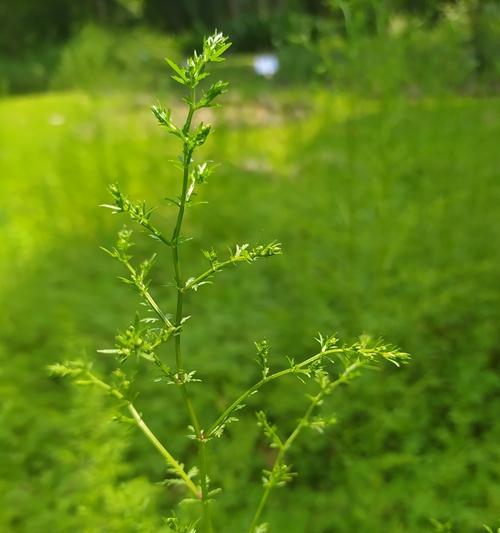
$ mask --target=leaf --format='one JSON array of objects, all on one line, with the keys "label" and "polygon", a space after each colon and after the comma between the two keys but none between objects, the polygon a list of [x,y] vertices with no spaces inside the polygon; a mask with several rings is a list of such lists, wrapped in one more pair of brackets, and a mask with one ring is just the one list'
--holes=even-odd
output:
[{"label": "leaf", "polygon": [[210,86],[204,93],[202,97],[197,104],[197,108],[210,107],[214,105],[213,102],[217,97],[226,92],[230,83],[219,80]]},{"label": "leaf", "polygon": [[258,425],[262,428],[265,435],[270,441],[270,446],[274,448],[283,449],[283,442],[278,435],[276,426],[271,424],[268,420],[266,415],[264,411],[258,411],[256,414],[258,421]]},{"label": "leaf", "polygon": [[173,79],[183,85],[187,85],[188,84],[188,80],[186,77],[184,70],[180,67],[173,61],[170,59],[166,58],[167,63],[177,75],[178,76],[171,76]]},{"label": "leaf", "polygon": [[68,361],[64,363],[57,363],[47,366],[48,374],[52,376],[62,377],[71,376],[73,377],[79,375],[85,369],[85,365],[80,361]]},{"label": "leaf", "polygon": [[105,204],[100,204],[99,207],[110,209],[116,212],[120,212],[121,210],[120,208],[115,205]]},{"label": "leaf", "polygon": [[268,342],[265,340],[261,342],[255,342],[254,344],[257,350],[257,356],[256,360],[261,370],[261,374],[263,379],[265,379],[269,373],[270,367],[269,369],[268,362],[269,346]]}]

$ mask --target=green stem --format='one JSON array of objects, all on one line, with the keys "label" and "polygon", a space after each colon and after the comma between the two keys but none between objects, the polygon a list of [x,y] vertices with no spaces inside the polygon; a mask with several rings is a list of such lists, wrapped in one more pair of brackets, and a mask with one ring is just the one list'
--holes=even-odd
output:
[{"label": "green stem", "polygon": [[196,486],[183,469],[182,467],[166,449],[146,424],[132,403],[128,402],[128,408],[132,415],[136,423],[153,445],[157,449],[167,462],[182,479],[197,498],[200,496],[198,488]]},{"label": "green stem", "polygon": [[206,440],[201,440],[199,445],[200,459],[200,470],[202,494],[203,514],[204,512],[205,525],[207,533],[213,533],[213,528],[209,496],[209,489],[207,475],[208,468],[207,461]]},{"label": "green stem", "polygon": [[[138,287],[138,289],[148,305],[157,315],[164,323],[168,328],[173,328],[174,326],[172,323],[160,308],[146,287],[142,286],[143,287]],[[134,267],[128,261],[124,261],[124,263],[127,268],[134,278],[137,274],[137,273]]]},{"label": "green stem", "polygon": [[[322,390],[315,396],[311,398],[311,402],[306,411],[293,431],[281,446],[272,468],[272,472],[275,472],[281,465],[287,452],[300,433],[303,428],[307,425],[314,410],[322,401],[325,394],[329,394],[341,384],[346,382],[350,374],[364,365],[361,361],[356,361],[346,368],[342,373],[335,381],[331,383],[327,391]],[[274,485],[270,479],[266,484],[248,533],[253,533],[258,524],[272,489]]]},{"label": "green stem", "polygon": [[239,258],[235,257],[228,260],[218,263],[195,278],[190,280],[183,288],[183,291],[186,291],[202,282],[227,266],[238,262],[249,261],[243,257]]},{"label": "green stem", "polygon": [[168,246],[172,246],[172,243],[164,237],[160,231],[148,221],[140,221],[139,223],[150,232],[150,234],[163,243]]},{"label": "green stem", "polygon": [[256,511],[249,529],[249,533],[254,533],[264,509],[270,494],[271,488],[271,484],[266,484],[265,488]]},{"label": "green stem", "polygon": [[[321,402],[324,393],[320,393],[313,398],[308,408],[296,427],[283,444],[274,462],[272,469],[273,474],[282,464],[287,452],[303,428],[308,422],[316,406]],[[259,522],[272,489],[275,485],[272,481],[272,473],[271,478],[266,484],[250,527],[247,533],[254,533],[255,530]]]},{"label": "green stem", "polygon": [[[183,316],[183,307],[184,285],[181,273],[179,251],[179,240],[186,207],[190,165],[193,152],[188,140],[185,140],[183,150],[184,166],[183,171],[182,188],[178,214],[172,237],[172,257],[175,281],[177,289],[177,299],[175,319],[175,327],[181,328]],[[180,383],[183,398],[197,438],[200,458],[201,497],[203,509],[205,532],[212,533],[213,529],[209,505],[207,475],[207,466],[205,446],[206,442],[205,437],[191,399],[186,383]],[[174,346],[177,372],[181,377],[184,372],[181,341],[182,329],[174,338]],[[195,91],[193,88],[191,102],[183,131],[184,135],[188,137],[195,109]]]},{"label": "green stem", "polygon": [[[179,239],[185,211],[187,190],[189,177],[189,171],[192,154],[192,150],[186,140],[183,147],[184,163],[182,189],[179,208],[176,222],[172,238],[172,255],[174,274],[177,290],[176,323],[177,328],[181,326],[183,307],[183,284],[181,275],[179,255]],[[181,332],[175,337],[175,352],[177,369],[178,373],[183,371],[183,367],[181,345]],[[194,97],[193,102],[190,106],[187,118],[183,130],[184,134],[188,135],[194,112]]]},{"label": "green stem", "polygon": [[154,311],[167,327],[171,328],[175,327],[173,325],[167,317],[162,311],[148,290],[143,290],[142,294],[148,304]]},{"label": "green stem", "polygon": [[327,350],[314,355],[303,361],[291,367],[267,376],[256,383],[248,389],[239,397],[227,407],[225,411],[221,414],[208,431],[207,437],[211,437],[216,430],[223,424],[232,413],[237,408],[250,396],[260,389],[263,386],[271,381],[290,374],[297,373],[298,370],[301,370],[306,368],[318,360],[329,355],[336,353],[340,353],[344,350],[341,348],[334,348],[336,349]]},{"label": "green stem", "polygon": [[87,377],[96,385],[102,388],[120,400],[126,402],[127,407],[133,418],[135,423],[148,439],[164,458],[181,479],[183,479],[187,486],[196,497],[200,497],[199,490],[184,470],[182,466],[168,451],[145,422],[135,407],[132,402],[128,401],[121,392],[111,386],[98,378],[87,370]]}]

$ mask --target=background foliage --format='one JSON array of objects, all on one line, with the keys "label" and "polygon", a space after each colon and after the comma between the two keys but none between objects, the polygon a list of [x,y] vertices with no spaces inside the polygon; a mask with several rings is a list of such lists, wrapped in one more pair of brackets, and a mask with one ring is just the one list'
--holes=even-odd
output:
[{"label": "background foliage", "polygon": [[[225,403],[255,377],[252,340],[269,338],[274,356],[309,354],[317,328],[351,339],[361,331],[383,336],[413,354],[413,363],[403,372],[384,371],[366,376],[334,397],[329,406],[340,421],[322,440],[304,439],[292,460],[301,476],[271,504],[269,519],[277,532],[431,532],[431,518],[453,522],[456,532],[480,531],[483,523],[498,525],[500,496],[499,353],[499,168],[500,102],[498,98],[500,18],[497,2],[384,2],[357,2],[305,3],[227,2],[206,10],[210,2],[161,3],[183,13],[164,12],[153,2],[45,2],[43,13],[36,2],[0,3],[1,83],[5,96],[0,102],[0,296],[4,310],[0,319],[0,531],[162,531],[160,516],[168,510],[171,496],[161,484],[165,470],[139,434],[111,419],[109,400],[97,392],[81,391],[46,377],[45,366],[60,359],[94,355],[95,348],[109,345],[118,322],[126,325],[133,297],[111,280],[120,272],[97,247],[111,243],[117,227],[96,205],[106,201],[106,183],[117,180],[134,197],[152,201],[176,185],[166,161],[174,150],[152,121],[147,107],[157,98],[175,100],[178,94],[164,74],[163,56],[180,57],[208,24],[230,31],[240,50],[222,67],[233,88],[218,116],[216,139],[205,148],[208,157],[224,163],[204,193],[212,208],[190,211],[187,224],[200,239],[186,246],[187,259],[197,272],[202,262],[199,251],[216,243],[282,241],[287,254],[239,276],[227,271],[202,299],[187,303],[197,319],[187,349],[214,390],[197,399],[202,412]],[[219,463],[236,465],[217,474],[226,489],[216,509],[231,532],[242,530],[257,494],[260,471],[268,462],[254,418],[250,416],[240,422],[248,438],[244,447],[236,435],[218,445]],[[179,452],[192,453],[175,393],[147,386],[139,402],[154,429]],[[282,426],[302,412],[301,399],[293,397],[292,384],[284,381],[253,402],[271,401]],[[283,67],[274,81],[255,78],[247,51],[273,46]],[[37,94],[14,96],[8,93],[44,90]],[[167,207],[161,213],[167,225],[172,214]]]}]

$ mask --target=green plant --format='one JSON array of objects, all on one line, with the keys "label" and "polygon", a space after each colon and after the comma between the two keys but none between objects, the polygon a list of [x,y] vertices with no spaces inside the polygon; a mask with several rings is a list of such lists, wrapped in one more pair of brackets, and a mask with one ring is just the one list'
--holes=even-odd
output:
[{"label": "green plant", "polygon": [[[282,247],[276,241],[252,247],[248,244],[236,245],[223,260],[213,248],[203,251],[209,267],[199,274],[186,278],[182,273],[180,249],[188,239],[182,232],[186,209],[194,206],[197,187],[205,183],[215,169],[211,161],[195,160],[194,156],[206,142],[211,132],[211,126],[202,122],[195,123],[195,112],[215,105],[215,100],[227,90],[227,83],[218,81],[200,91],[200,83],[208,76],[207,67],[212,63],[221,61],[230,44],[227,38],[217,32],[204,40],[202,53],[195,52],[183,67],[167,59],[174,73],[173,79],[186,88],[187,115],[182,127],[175,123],[170,109],[155,105],[152,110],[161,127],[181,143],[181,151],[174,164],[183,178],[179,196],[166,199],[178,211],[171,235],[165,234],[153,220],[153,210],[144,203],[131,201],[116,184],[108,187],[114,203],[103,205],[115,214],[125,214],[161,246],[166,246],[171,252],[176,303],[173,315],[167,314],[153,294],[151,273],[157,254],[137,262],[130,253],[133,247],[132,231],[125,226],[119,231],[116,246],[104,250],[124,266],[126,276],[120,279],[138,293],[142,306],[132,323],[126,330],[118,334],[114,348],[99,350],[101,354],[114,356],[120,364],[107,381],[99,377],[90,363],[75,360],[50,366],[53,375],[72,377],[77,385],[96,386],[115,398],[127,414],[120,414],[118,418],[139,428],[164,459],[171,473],[166,485],[181,485],[193,501],[201,503],[199,516],[186,525],[174,515],[165,520],[166,526],[172,531],[194,533],[199,522],[206,533],[215,531],[211,512],[212,502],[219,489],[213,486],[211,480],[212,464],[206,450],[211,441],[222,437],[227,427],[237,421],[236,414],[245,407],[246,402],[267,384],[285,376],[293,376],[305,387],[309,405],[288,436],[284,437],[262,409],[257,414],[257,422],[276,454],[271,468],[263,471],[263,492],[249,527],[249,533],[265,532],[268,526],[261,519],[271,491],[289,483],[295,475],[286,455],[301,432],[307,428],[322,433],[336,418],[319,412],[324,399],[342,384],[348,383],[363,370],[386,360],[398,366],[408,361],[409,355],[381,342],[372,342],[368,336],[363,336],[352,345],[343,344],[334,336],[318,335],[319,351],[299,362],[287,356],[287,365],[280,370],[271,370],[269,343],[265,341],[255,343],[260,378],[226,407],[210,425],[199,419],[191,388],[200,382],[196,372],[185,364],[182,343],[189,317],[184,311],[186,296],[195,294],[204,285],[212,283],[215,274],[241,263],[253,263],[260,259],[280,255]],[[133,377],[124,364],[131,359],[150,364],[160,373],[154,381],[178,387],[189,419],[189,437],[196,443],[198,454],[197,466],[186,468],[149,428],[136,404]],[[173,344],[174,360],[169,363],[160,350],[165,344]]]}]

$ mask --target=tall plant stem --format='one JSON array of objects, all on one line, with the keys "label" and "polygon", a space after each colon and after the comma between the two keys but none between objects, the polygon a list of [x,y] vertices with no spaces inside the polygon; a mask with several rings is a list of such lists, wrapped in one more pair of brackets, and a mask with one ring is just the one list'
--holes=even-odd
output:
[{"label": "tall plant stem", "polygon": [[207,452],[206,448],[207,442],[202,435],[200,442],[199,443],[200,467],[200,474],[202,477],[202,502],[206,533],[213,533],[213,528],[210,504],[208,483],[207,476]]},{"label": "tall plant stem", "polygon": [[[171,241],[174,275],[177,292],[177,299],[175,319],[175,325],[180,329],[174,339],[174,345],[176,366],[183,398],[198,442],[200,476],[201,480],[201,497],[202,501],[205,532],[213,533],[213,529],[209,504],[208,486],[207,477],[206,440],[193,404],[188,387],[184,380],[184,367],[183,363],[181,339],[182,332],[181,328],[183,316],[184,284],[181,273],[179,249],[179,243],[186,205],[190,167],[193,150],[187,139],[183,147],[183,170],[182,187],[177,218]],[[196,106],[195,101],[196,95],[193,87],[191,101],[182,134],[187,138],[189,134],[194,113]]]}]

